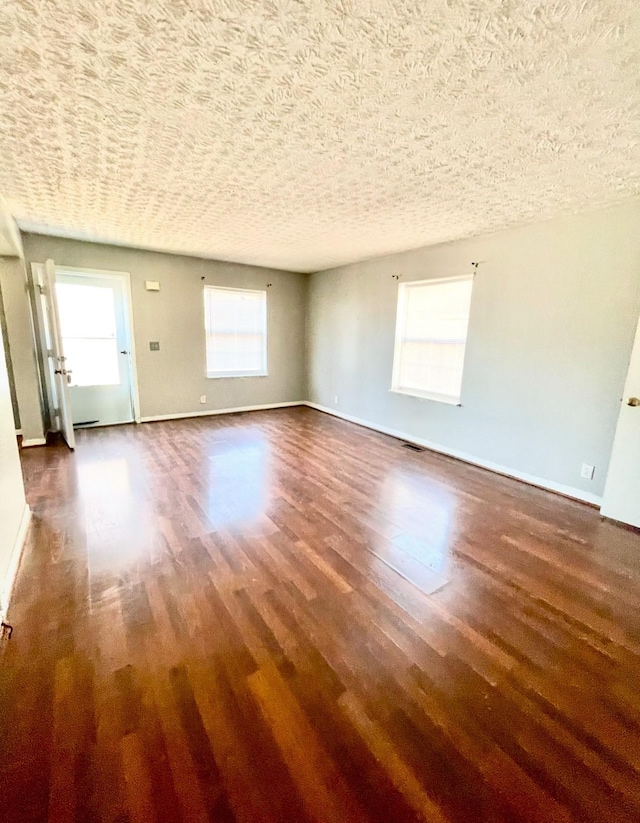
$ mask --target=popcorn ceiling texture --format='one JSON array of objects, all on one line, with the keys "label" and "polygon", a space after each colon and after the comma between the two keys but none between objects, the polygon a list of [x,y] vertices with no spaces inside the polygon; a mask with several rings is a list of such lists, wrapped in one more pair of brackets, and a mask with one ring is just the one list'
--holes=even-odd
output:
[{"label": "popcorn ceiling texture", "polygon": [[377,255],[619,202],[640,193],[640,4],[635,0],[207,0],[4,0],[0,7],[0,190],[24,229],[310,272]]}]

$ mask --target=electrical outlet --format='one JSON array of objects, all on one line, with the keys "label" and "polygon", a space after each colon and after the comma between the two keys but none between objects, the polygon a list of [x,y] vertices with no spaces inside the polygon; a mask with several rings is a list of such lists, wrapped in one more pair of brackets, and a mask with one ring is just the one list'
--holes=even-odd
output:
[{"label": "electrical outlet", "polygon": [[594,478],[595,468],[594,466],[584,463],[583,462],[581,472],[581,477],[585,479],[591,480]]},{"label": "electrical outlet", "polygon": [[335,396],[334,397],[334,404],[337,405],[338,405],[339,399],[337,395]]},{"label": "electrical outlet", "polygon": [[159,351],[160,349],[160,345],[159,341],[150,341],[149,343],[149,347],[151,351]]},{"label": "electrical outlet", "polygon": [[202,395],[201,397],[200,395],[200,402],[201,404],[205,404],[206,402],[206,395]]}]

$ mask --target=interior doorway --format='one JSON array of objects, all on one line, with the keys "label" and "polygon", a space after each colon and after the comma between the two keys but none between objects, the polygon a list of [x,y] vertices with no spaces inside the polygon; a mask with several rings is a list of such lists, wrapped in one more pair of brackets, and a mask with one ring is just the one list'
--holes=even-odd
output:
[{"label": "interior doorway", "polygon": [[55,266],[55,296],[73,428],[134,422],[136,418],[136,397],[128,275],[124,273],[93,272]]}]

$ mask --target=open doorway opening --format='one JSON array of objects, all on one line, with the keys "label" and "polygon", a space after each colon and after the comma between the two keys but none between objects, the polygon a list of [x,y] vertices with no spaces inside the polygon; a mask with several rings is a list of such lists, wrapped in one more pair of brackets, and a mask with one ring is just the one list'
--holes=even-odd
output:
[{"label": "open doorway opening", "polygon": [[55,295],[73,427],[99,426],[133,422],[136,417],[135,382],[132,333],[130,314],[128,274],[124,273],[90,272],[55,266]]}]

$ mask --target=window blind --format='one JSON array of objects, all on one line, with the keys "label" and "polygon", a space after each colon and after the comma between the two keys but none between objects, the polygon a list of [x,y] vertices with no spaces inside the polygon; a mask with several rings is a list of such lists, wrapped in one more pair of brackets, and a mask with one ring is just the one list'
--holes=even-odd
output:
[{"label": "window blind", "polygon": [[233,289],[205,286],[205,320],[207,377],[256,376],[267,374],[267,291]]},{"label": "window blind", "polygon": [[392,389],[401,392],[457,404],[460,399],[473,278],[469,276],[400,284],[399,291]]}]

